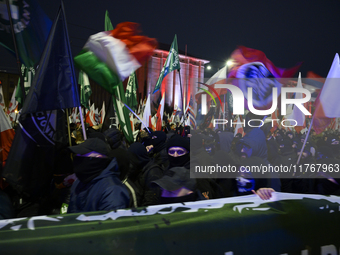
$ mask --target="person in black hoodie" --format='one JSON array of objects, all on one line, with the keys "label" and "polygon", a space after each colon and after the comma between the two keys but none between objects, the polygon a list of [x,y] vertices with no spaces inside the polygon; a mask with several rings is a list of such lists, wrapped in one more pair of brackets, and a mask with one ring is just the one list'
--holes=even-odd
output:
[{"label": "person in black hoodie", "polygon": [[[239,154],[242,154],[242,150],[251,149],[251,153],[247,157],[253,156],[263,159],[265,164],[269,165],[267,150],[266,137],[264,133],[260,128],[256,127],[251,127],[246,125],[244,129],[245,129],[246,135],[239,140],[237,148]],[[269,187],[276,191],[281,191],[281,185],[278,173],[270,173],[268,183],[268,187]],[[249,112],[246,117],[246,124],[251,119],[261,119],[261,117],[253,114]],[[256,126],[255,120],[252,125]]]},{"label": "person in black hoodie", "polygon": [[73,213],[93,211],[113,210],[127,208],[130,201],[128,191],[122,183],[119,177],[120,175],[116,158],[109,157],[109,149],[107,144],[102,140],[98,138],[91,138],[78,145],[69,147],[69,150],[75,154],[73,162],[74,167],[74,171],[77,177],[71,188],[70,202],[68,208],[68,213]]},{"label": "person in black hoodie", "polygon": [[168,169],[172,168],[173,167],[184,167],[188,169],[190,168],[190,138],[185,138],[179,135],[174,135],[167,143],[167,148],[169,164]]},{"label": "person in black hoodie", "polygon": [[129,173],[128,178],[135,184],[141,195],[139,206],[143,206],[154,205],[159,204],[159,198],[160,190],[156,186],[156,188],[151,185],[152,181],[159,179],[163,176],[163,168],[155,159],[150,157],[144,145],[138,142],[134,142],[128,149],[128,152],[132,153],[136,158],[137,160],[132,172]]},{"label": "person in black hoodie", "polygon": [[150,152],[150,156],[154,158],[155,158],[156,162],[163,166],[165,168],[169,165],[168,158],[166,147],[166,145],[167,135],[162,131],[156,131],[152,133],[150,142],[152,146],[153,146],[151,151]]}]

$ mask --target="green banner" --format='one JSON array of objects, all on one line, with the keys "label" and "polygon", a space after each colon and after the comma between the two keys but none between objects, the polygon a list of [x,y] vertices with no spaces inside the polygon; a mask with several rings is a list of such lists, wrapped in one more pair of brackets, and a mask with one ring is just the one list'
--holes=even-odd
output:
[{"label": "green banner", "polygon": [[107,212],[95,212],[80,214],[67,214],[5,220],[0,220],[0,248],[1,254],[130,254],[220,254],[224,255],[253,254],[338,254],[340,246],[340,197],[330,196],[275,193],[273,199],[269,201],[263,201],[255,195],[176,204],[152,206],[133,210],[122,210]]},{"label": "green banner", "polygon": [[175,70],[180,70],[180,63],[178,51],[177,41],[177,37],[175,34],[175,36],[170,49],[169,52],[168,56],[164,65],[161,71],[153,92],[153,94],[157,92],[161,87],[162,82],[165,76],[169,73]]}]

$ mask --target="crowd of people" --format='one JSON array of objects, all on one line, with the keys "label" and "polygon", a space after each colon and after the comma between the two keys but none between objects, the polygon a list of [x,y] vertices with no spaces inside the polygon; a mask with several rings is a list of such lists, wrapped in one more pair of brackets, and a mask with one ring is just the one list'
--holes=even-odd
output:
[{"label": "crowd of people", "polygon": [[[332,195],[340,195],[340,180],[334,174],[338,171],[307,171],[311,165],[339,167],[340,159],[339,131],[328,131],[318,135],[312,131],[307,140],[306,135],[278,128],[274,131],[267,127],[244,127],[244,134],[235,135],[231,128],[219,129],[199,128],[192,130],[187,126],[183,127],[180,123],[169,123],[160,131],[141,129],[140,124],[135,127],[139,131],[134,143],[128,145],[120,129],[111,128],[102,132],[100,127],[87,128],[87,139],[83,141],[80,130],[73,130],[72,135],[72,146],[66,148],[63,157],[61,170],[54,174],[48,189],[40,198],[33,201],[28,199],[15,203],[17,195],[9,186],[0,192],[1,209],[0,218],[26,217],[44,214],[74,213],[132,208],[154,205],[230,197],[251,194],[257,194],[262,200],[270,199],[274,191],[297,193]],[[195,166],[218,165],[223,166],[232,165],[239,170],[242,166],[289,166],[299,170],[289,172],[279,171],[266,174],[254,172],[238,171],[222,175],[200,176],[193,178]],[[304,147],[301,158],[297,164],[302,147]]]}]

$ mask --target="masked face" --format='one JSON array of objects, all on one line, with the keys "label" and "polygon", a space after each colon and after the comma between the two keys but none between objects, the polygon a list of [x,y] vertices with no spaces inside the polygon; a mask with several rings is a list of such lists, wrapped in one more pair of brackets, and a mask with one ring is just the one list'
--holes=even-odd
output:
[{"label": "masked face", "polygon": [[251,157],[252,153],[252,148],[250,146],[243,144],[241,150],[241,157],[243,158],[247,158]]},{"label": "masked face", "polygon": [[172,157],[179,157],[183,156],[189,152],[184,148],[182,147],[170,147],[168,150],[168,155]]}]

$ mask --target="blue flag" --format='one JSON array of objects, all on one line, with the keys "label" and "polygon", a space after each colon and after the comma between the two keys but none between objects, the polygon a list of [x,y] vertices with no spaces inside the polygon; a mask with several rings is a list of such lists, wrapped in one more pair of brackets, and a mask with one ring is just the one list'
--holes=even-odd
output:
[{"label": "blue flag", "polygon": [[[19,120],[20,125],[17,130],[2,176],[6,178],[7,182],[20,194],[25,193],[32,197],[39,200],[41,195],[47,192],[46,187],[46,183],[50,183],[52,174],[57,165],[62,160],[54,160],[60,153],[56,148],[65,148],[67,145],[66,124],[66,114],[60,109],[79,107],[80,103],[67,30],[63,2],[60,7],[49,36],[31,87],[25,101]],[[67,160],[67,154],[62,157]]]},{"label": "blue flag", "polygon": [[[39,61],[52,25],[51,21],[36,2],[35,0],[17,0],[15,1],[9,1],[15,37],[17,43],[19,58],[26,67],[34,67]],[[5,1],[0,1],[0,44],[13,53],[15,53],[14,46],[10,24],[10,19]]]},{"label": "blue flag", "polygon": [[66,19],[63,4],[61,4],[56,18],[54,22],[50,33],[37,70],[33,80],[33,82],[24,104],[21,114],[60,109],[71,108],[80,106],[80,102],[73,62],[73,59],[69,42]]}]

